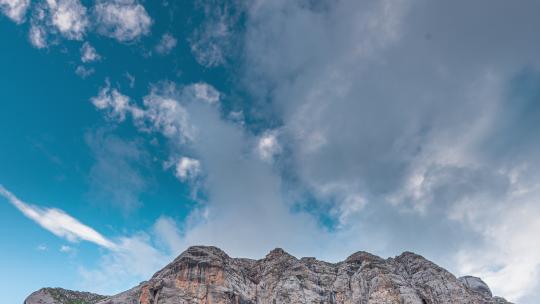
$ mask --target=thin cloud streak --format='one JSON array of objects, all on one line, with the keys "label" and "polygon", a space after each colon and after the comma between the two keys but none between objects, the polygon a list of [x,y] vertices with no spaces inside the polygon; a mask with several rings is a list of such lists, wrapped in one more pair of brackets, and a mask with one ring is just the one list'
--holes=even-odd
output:
[{"label": "thin cloud streak", "polygon": [[83,240],[90,242],[111,250],[117,250],[117,245],[92,228],[81,223],[81,222],[59,209],[53,208],[43,208],[29,204],[20,200],[12,193],[0,185],[0,194],[27,217],[35,222],[45,229],[58,236],[66,239],[71,242],[76,242]]}]

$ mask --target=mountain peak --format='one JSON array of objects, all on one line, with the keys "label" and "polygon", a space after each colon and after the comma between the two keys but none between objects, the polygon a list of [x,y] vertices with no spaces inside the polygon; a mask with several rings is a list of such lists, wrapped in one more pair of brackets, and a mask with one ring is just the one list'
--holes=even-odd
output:
[{"label": "mountain peak", "polygon": [[94,304],[99,302],[107,298],[106,296],[91,293],[87,292],[83,292],[67,290],[62,288],[43,288],[33,293],[25,300],[24,304],[79,304],[77,303],[86,304]]},{"label": "mountain peak", "polygon": [[458,279],[447,271],[419,255],[407,251],[394,258],[384,259],[364,251],[357,252],[349,256],[345,261],[337,263],[329,263],[311,258],[298,259],[280,248],[273,249],[262,259],[256,260],[230,257],[219,248],[210,246],[191,246],[166,267],[159,271],[148,281],[144,282],[130,290],[115,296],[107,297],[92,294],[66,291],[59,292],[66,297],[54,297],[55,289],[38,291],[26,299],[25,304],[70,304],[74,303],[91,304],[124,304],[131,303],[146,304],[165,303],[169,304],[222,303],[226,304],[283,303],[396,303],[419,304],[427,303],[454,304],[509,304],[506,300],[492,296],[486,284],[478,278],[468,277]]},{"label": "mountain peak", "polygon": [[266,255],[265,259],[269,260],[274,259],[278,259],[282,257],[294,257],[281,248],[276,248],[272,250]]},{"label": "mountain peak", "polygon": [[350,263],[354,262],[373,261],[383,261],[383,259],[377,256],[367,252],[363,251],[359,251],[355,253],[354,253],[348,257],[345,261],[345,262]]}]

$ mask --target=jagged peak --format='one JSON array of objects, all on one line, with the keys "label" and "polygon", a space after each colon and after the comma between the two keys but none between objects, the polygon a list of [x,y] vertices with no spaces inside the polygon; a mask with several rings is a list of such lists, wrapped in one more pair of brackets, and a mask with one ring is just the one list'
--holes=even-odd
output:
[{"label": "jagged peak", "polygon": [[221,249],[217,247],[213,246],[198,245],[194,245],[187,248],[181,255],[185,254],[196,255],[194,256],[203,255],[210,255],[212,254],[222,256],[226,256],[228,257],[227,253],[225,252]]},{"label": "jagged peak", "polygon": [[[379,292],[373,295],[372,290],[399,290],[400,295],[416,303],[422,299],[427,303],[510,303],[501,298],[492,297],[477,284],[482,281],[468,276],[466,282],[460,282],[453,275],[421,256],[411,252],[405,252],[394,258],[384,259],[364,251],[360,251],[351,255],[343,262],[333,263],[323,262],[311,257],[305,257],[299,260],[281,248],[272,249],[263,259],[256,260],[241,258],[231,258],[222,250],[213,246],[190,246],[177,259],[154,275],[151,279],[123,293],[100,300],[103,296],[94,297],[90,294],[74,293],[61,289],[43,289],[34,293],[26,300],[25,304],[60,304],[71,303],[75,300],[84,299],[84,303],[98,304],[149,303],[163,302],[172,303],[198,303],[200,299],[211,295],[213,303],[240,303],[279,302],[275,299],[290,299],[285,303],[301,303],[306,295],[302,286],[312,286],[310,303],[325,303],[334,301],[331,292],[337,285],[345,291],[351,288],[351,280],[375,284],[377,288],[368,288],[361,294],[367,298],[375,297],[377,303],[395,303],[394,293]],[[275,289],[277,293],[261,293],[259,287],[286,286],[285,290]],[[54,290],[61,296],[53,297]],[[352,303],[353,298],[344,298]],[[431,280],[427,286],[424,280]],[[291,284],[296,282],[301,285]]]},{"label": "jagged peak", "polygon": [[224,251],[219,248],[214,246],[209,246],[198,245],[194,246],[190,246],[184,251],[175,259],[170,263],[162,269],[154,274],[152,278],[157,278],[169,276],[174,275],[178,270],[186,265],[194,264],[207,263],[218,263],[222,263],[222,261],[229,260],[230,258]]},{"label": "jagged peak", "polygon": [[404,260],[422,260],[427,261],[431,263],[430,261],[421,255],[408,251],[404,251],[406,252],[403,252],[399,255],[395,257],[395,260],[403,261]]},{"label": "jagged peak", "polygon": [[283,257],[292,258],[296,259],[296,258],[281,248],[276,248],[272,250],[265,256],[266,261],[267,260],[270,260],[282,258]]},{"label": "jagged peak", "polygon": [[345,262],[349,263],[353,262],[372,261],[382,261],[382,258],[379,257],[370,253],[363,251],[358,251],[349,256],[345,261]]}]

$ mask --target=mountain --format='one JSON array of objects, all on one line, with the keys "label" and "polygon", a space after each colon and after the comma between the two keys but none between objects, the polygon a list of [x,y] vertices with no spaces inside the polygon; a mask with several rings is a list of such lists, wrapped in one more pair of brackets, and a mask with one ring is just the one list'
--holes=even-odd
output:
[{"label": "mountain", "polygon": [[262,259],[256,260],[241,258],[232,258],[217,247],[195,246],[188,249],[167,266],[153,275],[151,279],[125,292],[109,297],[60,289],[42,289],[32,294],[25,300],[25,304],[189,304],[193,303],[208,304],[228,303],[233,304],[280,304],[284,303],[343,304],[460,304],[511,304],[502,298],[492,296],[490,289],[481,279],[470,276],[459,278],[417,254],[406,252],[394,258],[383,259],[366,252],[358,252],[351,255],[344,261],[336,263],[329,263],[309,257],[298,259],[281,249],[274,249]]},{"label": "mountain", "polygon": [[81,292],[68,290],[60,288],[44,288],[33,293],[26,299],[24,303],[41,304],[93,304],[98,302],[107,298],[108,297],[104,296],[86,292]]}]

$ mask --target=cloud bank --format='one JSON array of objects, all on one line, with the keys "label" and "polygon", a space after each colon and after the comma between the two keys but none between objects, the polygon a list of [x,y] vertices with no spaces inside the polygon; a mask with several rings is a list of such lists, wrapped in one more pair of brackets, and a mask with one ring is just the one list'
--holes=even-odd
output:
[{"label": "cloud bank", "polygon": [[[289,248],[293,253],[316,252],[331,260],[339,259],[343,253],[361,248],[383,255],[392,255],[404,250],[418,251],[458,273],[483,276],[495,292],[516,301],[532,294],[540,280],[537,247],[530,239],[539,232],[533,219],[539,216],[537,191],[533,185],[539,181],[537,153],[540,145],[529,137],[516,139],[511,134],[519,134],[533,117],[524,114],[533,106],[531,98],[521,100],[523,110],[515,112],[515,102],[523,92],[514,93],[515,79],[523,73],[535,83],[539,42],[535,37],[536,18],[531,13],[539,4],[531,1],[521,8],[513,7],[511,17],[503,1],[470,3],[460,2],[437,4],[427,1],[342,1],[338,2],[256,1],[246,7],[246,32],[241,34],[242,47],[236,55],[241,59],[240,86],[251,94],[246,113],[256,113],[268,121],[268,129],[228,120],[216,101],[213,106],[197,103],[187,88],[155,88],[143,99],[142,118],[133,120],[142,130],[160,133],[174,143],[173,156],[188,148],[191,158],[199,160],[205,176],[204,189],[208,198],[194,211],[185,229],[184,243],[204,242],[221,246],[233,254],[259,256],[275,245]],[[215,55],[207,56],[192,45],[192,51],[202,65],[216,66],[235,53],[222,55],[213,43],[201,49]],[[224,29],[210,33],[229,33],[227,10],[218,9],[208,14],[227,15],[203,27]],[[513,229],[511,222],[524,224]],[[479,252],[492,252],[488,258]],[[277,120],[279,136],[274,133]]]}]

